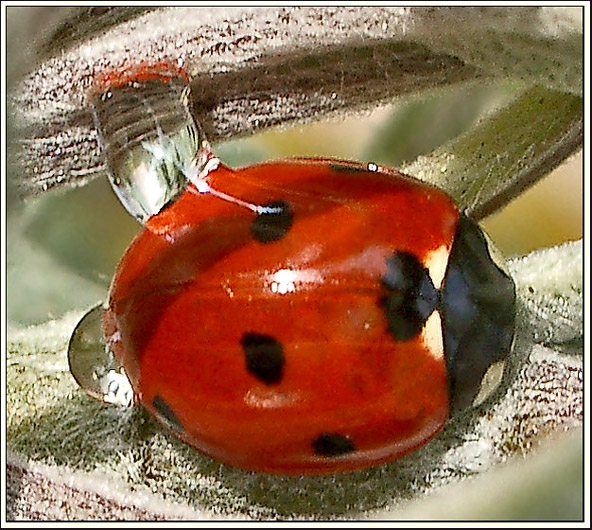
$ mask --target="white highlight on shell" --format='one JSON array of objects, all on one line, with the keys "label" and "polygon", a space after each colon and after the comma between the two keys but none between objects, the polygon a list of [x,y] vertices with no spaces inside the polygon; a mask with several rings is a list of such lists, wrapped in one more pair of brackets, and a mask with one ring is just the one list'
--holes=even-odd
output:
[{"label": "white highlight on shell", "polygon": [[432,281],[436,289],[440,289],[446,272],[450,252],[448,245],[443,245],[438,248],[428,253],[424,260],[423,264],[428,270]]},{"label": "white highlight on shell", "polygon": [[295,271],[288,269],[281,269],[272,275],[271,290],[273,293],[284,294],[296,291],[296,287],[295,283],[298,279],[298,275]]},{"label": "white highlight on shell", "polygon": [[301,284],[314,283],[322,281],[323,277],[317,270],[311,269],[300,270],[296,269],[281,269],[271,274],[270,279],[270,290],[275,294],[286,294],[295,292]]},{"label": "white highlight on shell", "polygon": [[440,360],[444,358],[444,350],[442,326],[439,311],[434,311],[427,320],[421,334],[421,339],[424,345],[435,359]]},{"label": "white highlight on shell", "polygon": [[391,249],[378,245],[370,245],[361,252],[353,255],[347,258],[323,267],[327,273],[347,273],[355,270],[359,270],[371,275],[381,276],[384,270],[385,256],[388,255]]},{"label": "white highlight on shell", "polygon": [[298,400],[298,396],[293,394],[289,394],[267,389],[259,389],[253,388],[248,390],[244,396],[244,403],[250,407],[260,409],[271,409],[285,407],[294,403]]}]

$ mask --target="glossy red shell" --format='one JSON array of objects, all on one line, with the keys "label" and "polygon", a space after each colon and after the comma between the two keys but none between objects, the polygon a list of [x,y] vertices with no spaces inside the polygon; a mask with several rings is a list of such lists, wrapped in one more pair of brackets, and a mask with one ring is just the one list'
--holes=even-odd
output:
[{"label": "glossy red shell", "polygon": [[[435,351],[423,335],[399,343],[389,333],[379,302],[386,258],[395,250],[412,252],[421,261],[438,249],[450,250],[458,217],[456,206],[445,193],[391,170],[367,171],[367,165],[340,161],[303,159],[259,164],[235,171],[222,166],[208,175],[207,182],[213,189],[250,204],[261,205],[278,200],[287,201],[293,214],[293,223],[282,238],[267,243],[255,240],[251,228],[257,214],[243,205],[190,187],[169,207],[151,219],[126,252],[114,277],[104,323],[106,338],[125,369],[142,404],[158,419],[172,427],[181,438],[210,456],[231,465],[273,473],[312,474],[351,470],[394,459],[424,444],[440,430],[449,415],[446,364],[442,351]],[[272,337],[282,345],[285,360],[281,380],[269,384],[247,372],[241,340],[250,331]],[[323,436],[339,435],[352,444],[341,454],[318,454],[313,442]],[[167,418],[155,399],[171,413]]]}]

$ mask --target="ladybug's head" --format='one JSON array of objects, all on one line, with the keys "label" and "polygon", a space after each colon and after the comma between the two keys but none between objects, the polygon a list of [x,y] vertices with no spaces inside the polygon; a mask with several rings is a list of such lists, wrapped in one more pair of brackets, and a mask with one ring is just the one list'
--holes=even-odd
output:
[{"label": "ladybug's head", "polygon": [[514,335],[515,311],[515,285],[505,268],[503,259],[477,224],[461,213],[459,219],[442,289],[441,312],[449,378],[451,409],[452,414],[468,407],[478,405],[493,393],[501,381],[506,360],[511,349]]}]

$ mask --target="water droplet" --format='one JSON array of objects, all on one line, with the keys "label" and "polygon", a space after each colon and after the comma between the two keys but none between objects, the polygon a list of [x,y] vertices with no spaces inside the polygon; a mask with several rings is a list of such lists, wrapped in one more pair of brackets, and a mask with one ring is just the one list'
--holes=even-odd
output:
[{"label": "water droplet", "polygon": [[190,180],[195,179],[202,173],[203,167],[212,156],[208,143],[190,111],[190,90],[186,80],[179,78],[155,78],[147,80],[143,79],[110,87],[109,91],[94,101],[93,108],[96,125],[106,159],[110,181],[117,195],[129,213],[143,223],[150,217],[160,212],[162,208],[183,191]]},{"label": "water droplet", "polygon": [[77,382],[84,391],[98,401],[125,406],[131,406],[133,402],[133,390],[127,377],[107,345],[102,328],[103,306],[97,305],[86,313],[77,325],[73,332],[68,345],[68,358],[70,371]]}]

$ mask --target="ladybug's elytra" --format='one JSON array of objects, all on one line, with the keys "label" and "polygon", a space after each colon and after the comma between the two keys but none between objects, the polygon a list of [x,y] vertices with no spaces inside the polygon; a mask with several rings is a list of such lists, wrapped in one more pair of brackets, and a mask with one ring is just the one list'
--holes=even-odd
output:
[{"label": "ladybug's elytra", "polygon": [[[347,471],[395,459],[426,443],[439,432],[450,416],[482,400],[485,376],[503,364],[513,341],[515,291],[513,281],[495,260],[486,236],[443,191],[378,164],[328,159],[297,159],[262,163],[233,171],[211,156],[199,178],[191,178],[145,225],[123,256],[113,279],[103,323],[106,341],[128,376],[138,401],[158,420],[191,445],[217,460],[247,469],[274,473],[313,474]],[[184,171],[184,166],[176,162],[166,170]]]},{"label": "ladybug's elytra", "polygon": [[191,444],[215,458],[245,468],[274,472],[303,473],[343,471],[396,458],[424,443],[439,431],[452,411],[472,404],[487,368],[508,354],[513,328],[513,283],[490,258],[487,242],[478,227],[459,212],[450,198],[442,192],[391,170],[370,171],[365,164],[327,160],[294,160],[265,163],[234,171],[221,166],[209,175],[210,187],[264,208],[259,213],[189,186],[173,204],[151,219],[124,255],[113,281],[105,323],[107,342],[124,367],[141,402],[155,416]]}]

